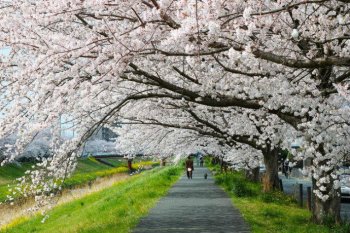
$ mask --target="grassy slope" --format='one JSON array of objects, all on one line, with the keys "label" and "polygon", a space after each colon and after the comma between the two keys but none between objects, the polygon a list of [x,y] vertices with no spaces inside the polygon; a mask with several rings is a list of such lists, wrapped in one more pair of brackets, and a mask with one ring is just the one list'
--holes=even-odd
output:
[{"label": "grassy slope", "polygon": [[129,232],[131,228],[135,226],[141,217],[147,214],[151,207],[153,207],[158,199],[166,194],[171,185],[177,180],[182,172],[182,169],[178,167],[170,167],[163,169],[156,169],[145,172],[118,183],[111,187],[104,190],[55,208],[49,213],[50,217],[44,224],[40,223],[42,216],[38,216],[22,222],[15,226],[1,232],[14,232],[18,233],[23,232],[27,233],[32,232],[60,232],[64,233],[75,232]]},{"label": "grassy slope", "polygon": [[0,168],[0,185],[8,184],[9,183],[15,179],[23,175],[26,170],[30,169],[33,164],[31,163],[22,163],[21,165],[13,164],[9,164]]},{"label": "grassy slope", "polygon": [[[91,158],[85,159],[79,159],[77,167],[73,175],[65,181],[64,187],[68,188],[73,187],[79,185],[86,184],[87,182],[95,180],[99,177],[103,177],[111,175],[118,173],[128,172],[127,166],[125,160],[121,160],[117,158],[111,158],[107,160],[112,163],[116,166],[116,168],[112,168],[109,166],[99,163],[95,159]],[[24,163],[20,165],[13,164],[9,164],[0,168],[0,202],[6,200],[6,196],[9,194],[8,189],[8,185],[13,185],[16,178],[23,176],[25,171],[29,169],[33,166],[33,163]],[[133,165],[136,169],[139,164],[151,165],[158,164],[150,161],[139,161]]]},{"label": "grassy slope", "polygon": [[[9,194],[8,189],[8,185],[12,186],[15,182],[15,179],[20,177],[24,175],[25,171],[30,169],[35,164],[27,162],[28,163],[14,164],[10,164],[0,167],[0,202],[5,200],[7,195]],[[78,163],[77,168],[72,178],[72,183],[76,184],[80,181],[82,182],[86,182],[87,178],[94,178],[90,176],[95,172],[110,169],[110,167],[99,163],[90,159],[81,159]],[[86,175],[84,180],[77,179],[76,176],[82,176],[82,174]]]},{"label": "grassy slope", "polygon": [[9,164],[2,167],[0,167],[0,202],[4,201],[5,200],[7,195],[10,194],[8,190],[8,185],[13,185],[16,178],[23,176],[25,171],[31,169],[32,164],[34,163],[30,163],[26,162],[28,163],[16,164]]},{"label": "grassy slope", "polygon": [[[349,233],[350,229],[349,225],[337,226],[322,226],[311,223],[310,220],[311,215],[308,210],[298,207],[296,202],[291,197],[279,192],[265,194],[261,192],[261,186],[262,185],[246,181],[241,173],[235,172],[236,173],[221,174],[215,175],[216,182],[219,184],[228,192],[232,199],[233,204],[239,209],[245,219],[251,227],[253,233],[270,233],[274,232],[283,233]],[[218,168],[212,166],[211,168],[219,172]]]}]

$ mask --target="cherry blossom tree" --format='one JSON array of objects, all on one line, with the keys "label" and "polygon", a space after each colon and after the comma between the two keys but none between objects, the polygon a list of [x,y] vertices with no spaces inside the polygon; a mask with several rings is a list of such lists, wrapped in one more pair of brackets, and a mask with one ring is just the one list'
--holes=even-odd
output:
[{"label": "cherry blossom tree", "polygon": [[[297,131],[288,125],[283,123],[280,119],[272,115],[260,114],[254,111],[237,108],[229,108],[219,109],[191,103],[180,99],[180,101],[168,99],[169,100],[155,101],[146,100],[136,103],[126,108],[119,112],[119,117],[128,120],[120,124],[137,125],[153,125],[180,129],[194,131],[204,136],[215,138],[223,147],[227,145],[230,149],[234,147],[243,148],[251,147],[253,150],[257,150],[263,155],[267,170],[264,179],[264,191],[270,191],[280,188],[278,173],[278,155],[281,147],[290,148],[290,138],[295,138]],[[255,153],[248,152],[241,155],[243,161],[250,161],[249,155],[253,154],[256,159]],[[139,112],[138,106],[147,106],[148,112]],[[126,136],[131,130],[127,130],[117,134]],[[129,137],[129,141],[135,143],[134,138],[140,138],[133,135]],[[253,168],[259,166],[259,160],[252,166],[247,166]],[[138,134],[145,134],[145,128]],[[137,146],[143,148],[140,143],[136,142]],[[223,156],[230,160],[232,157]],[[144,136],[146,138],[152,139],[152,137]],[[164,150],[161,146],[159,150]],[[179,149],[175,145],[174,148]]]},{"label": "cherry blossom tree", "polygon": [[[275,122],[284,127],[292,127],[305,139],[306,151],[304,155],[313,159],[312,177],[314,182],[315,204],[313,215],[315,222],[323,222],[323,215],[332,215],[339,220],[339,184],[335,169],[349,150],[349,111],[344,108],[346,101],[338,96],[337,89],[343,94],[348,92],[346,85],[349,78],[349,4],[348,0],[276,1],[222,1],[218,0],[206,1],[189,0],[173,1],[112,1],[108,0],[62,1],[57,2],[20,0],[15,2],[2,1],[0,7],[0,47],[11,48],[10,54],[1,58],[1,87],[4,91],[0,99],[0,107],[3,115],[0,119],[0,138],[17,133],[16,151],[21,152],[37,133],[47,128],[55,129],[61,115],[69,113],[77,130],[77,137],[60,145],[57,135],[53,134],[52,141],[54,156],[46,165],[53,170],[50,174],[54,179],[63,177],[74,168],[75,155],[89,137],[104,124],[112,124],[121,109],[143,99],[165,99],[180,100],[214,108],[234,107],[252,111],[258,118],[252,122],[256,126],[263,125],[263,135],[270,135],[266,139],[272,142],[269,151],[273,152],[277,147],[276,141],[284,141],[283,137],[274,131]],[[139,111],[149,111],[144,107],[138,106]],[[59,164],[61,169],[53,169]]]}]

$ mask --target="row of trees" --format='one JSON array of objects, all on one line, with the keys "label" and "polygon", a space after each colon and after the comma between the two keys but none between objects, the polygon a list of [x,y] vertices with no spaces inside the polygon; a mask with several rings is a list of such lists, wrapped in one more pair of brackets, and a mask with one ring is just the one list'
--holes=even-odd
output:
[{"label": "row of trees", "polygon": [[[78,136],[60,145],[53,132],[52,147],[55,154],[50,161],[43,163],[48,169],[43,180],[38,173],[32,174],[32,180],[54,184],[56,179],[64,178],[74,167],[76,152],[93,133],[104,125],[114,125],[117,121],[124,126],[115,130],[121,135],[120,147],[131,153],[141,149],[151,154],[161,155],[186,153],[198,149],[222,156],[229,160],[243,161],[251,167],[257,166],[260,157],[265,161],[267,173],[264,179],[264,191],[270,191],[279,187],[277,172],[277,155],[281,148],[287,148],[296,137],[303,137],[305,150],[302,156],[313,160],[311,172],[315,201],[313,216],[314,222],[322,222],[325,215],[332,215],[336,220],[340,220],[340,188],[336,168],[349,154],[349,114],[348,105],[349,93],[347,84],[350,76],[350,37],[349,0],[238,1],[210,0],[206,1],[190,0],[144,0],[121,1],[103,0],[61,1],[57,2],[21,0],[14,2],[2,1],[0,7],[0,47],[11,48],[10,55],[1,57],[1,89],[0,108],[2,112],[0,138],[16,132],[19,137],[15,145],[17,151],[21,151],[35,137],[36,133],[48,128],[55,130],[55,123],[61,114],[70,113]],[[38,195],[44,193],[34,185],[30,189]],[[48,190],[54,186],[46,185]],[[296,159],[302,155],[295,154]]]}]

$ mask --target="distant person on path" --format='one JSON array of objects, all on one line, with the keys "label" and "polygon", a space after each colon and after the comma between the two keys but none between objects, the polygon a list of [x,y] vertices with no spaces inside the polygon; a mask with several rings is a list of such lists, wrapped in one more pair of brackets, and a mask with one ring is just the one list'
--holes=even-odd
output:
[{"label": "distant person on path", "polygon": [[200,167],[203,167],[204,161],[203,157],[200,157]]},{"label": "distant person on path", "polygon": [[284,170],[285,176],[288,180],[289,170],[289,160],[287,159],[284,163]]},{"label": "distant person on path", "polygon": [[288,165],[289,171],[288,169],[289,175],[290,177],[292,173],[293,164],[292,161],[289,161]]},{"label": "distant person on path", "polygon": [[188,156],[188,157],[185,163],[186,170],[188,179],[192,179],[192,174],[194,169],[193,168],[193,159],[192,161],[191,156]]}]

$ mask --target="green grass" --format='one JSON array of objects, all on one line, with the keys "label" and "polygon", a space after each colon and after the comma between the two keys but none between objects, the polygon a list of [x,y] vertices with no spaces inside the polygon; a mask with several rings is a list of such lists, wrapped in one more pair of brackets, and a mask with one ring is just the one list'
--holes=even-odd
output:
[{"label": "green grass", "polygon": [[78,162],[75,172],[74,170],[74,174],[77,174],[94,172],[102,170],[110,169],[110,167],[97,161],[92,157],[88,157],[90,158],[82,159],[78,160]]},{"label": "green grass", "polygon": [[17,233],[44,232],[66,233],[75,232],[87,232],[91,233],[96,232],[129,232],[138,222],[141,217],[146,215],[155,204],[159,198],[165,195],[170,187],[179,177],[183,169],[179,167],[168,167],[163,169],[159,168],[133,176],[124,181],[120,182],[109,188],[69,203],[57,207],[50,211],[48,220],[43,224],[40,222],[43,216],[38,216],[28,219],[19,220],[10,227],[1,231],[8,233],[13,232]]},{"label": "green grass", "polygon": [[[66,179],[63,186],[65,188],[72,188],[77,186],[86,184],[99,178],[113,175],[119,173],[127,173],[128,171],[126,160],[121,160],[117,158],[109,158],[108,161],[117,167],[113,168],[97,161],[92,157],[90,157],[85,159],[79,159],[76,169],[72,175],[72,176]],[[13,186],[15,185],[15,179],[23,176],[26,170],[30,169],[35,163],[24,163],[20,164],[10,164],[0,167],[0,202],[5,201],[8,194],[10,194],[8,190],[8,185]],[[159,164],[158,162],[137,160],[133,165],[134,168],[137,169],[139,165],[144,165],[155,166]]]},{"label": "green grass", "polygon": [[[120,166],[126,166],[126,159],[122,158],[104,158],[103,160],[117,167]],[[138,165],[144,163],[149,164],[147,165],[159,164],[159,162],[154,162],[147,160],[149,159],[145,159],[142,157],[136,157],[133,161],[134,166],[137,170],[137,166]],[[134,164],[138,164],[136,165]]]},{"label": "green grass", "polygon": [[14,186],[16,178],[18,178],[24,175],[25,171],[31,169],[31,167],[35,164],[27,162],[25,163],[20,163],[22,164],[16,163],[8,164],[2,167],[0,167],[0,202],[2,202],[6,200],[8,194],[9,195],[10,194],[8,185],[12,186],[10,187]]},{"label": "green grass", "polygon": [[[115,165],[119,167],[112,168],[109,166],[100,163],[93,158],[91,157],[79,162],[76,170],[72,176],[65,181],[63,187],[70,188],[84,184],[85,184],[98,178],[110,176],[114,174],[121,173],[126,173],[129,171],[125,161],[118,161],[116,158]],[[156,166],[160,164],[158,162],[148,161],[138,161],[132,165],[135,170],[140,166]],[[113,161],[112,157],[109,161]]]},{"label": "green grass", "polygon": [[310,221],[311,213],[306,209],[300,208],[292,197],[280,192],[264,193],[263,194],[261,184],[247,181],[241,172],[230,172],[226,174],[218,174],[219,168],[210,164],[210,168],[216,172],[215,180],[220,185],[228,192],[231,197],[233,203],[240,211],[243,217],[251,227],[253,233],[272,233],[276,232],[281,233],[346,233],[350,232],[350,225],[347,224],[331,226],[317,225]]},{"label": "green grass", "polygon": [[126,163],[126,159],[119,158],[121,159],[113,158],[107,158],[103,159],[103,160],[115,166],[116,167],[123,165],[127,164]]},{"label": "green grass", "polygon": [[27,163],[15,164],[9,164],[2,167],[0,167],[0,185],[2,185],[6,184],[6,185],[17,178],[23,176],[24,172],[29,169],[30,169],[33,164],[34,163],[25,162]]}]

